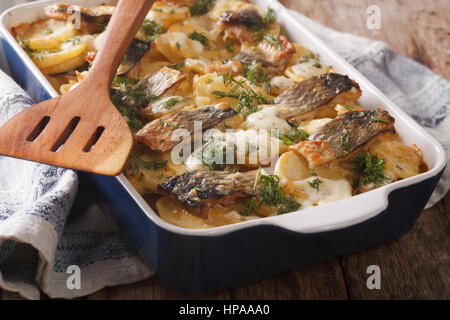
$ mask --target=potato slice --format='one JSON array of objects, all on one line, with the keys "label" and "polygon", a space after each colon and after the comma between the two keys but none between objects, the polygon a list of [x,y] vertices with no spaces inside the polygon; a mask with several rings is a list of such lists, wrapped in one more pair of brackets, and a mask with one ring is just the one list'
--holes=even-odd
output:
[{"label": "potato slice", "polygon": [[167,34],[161,34],[156,38],[154,42],[156,46],[156,49],[172,63],[176,63],[183,59],[183,57],[179,54],[179,50],[173,50],[169,43],[168,36]]},{"label": "potato slice", "polygon": [[51,75],[71,71],[81,66],[86,63],[85,58],[84,60],[84,55],[79,55],[79,56],[64,62],[45,68],[42,68],[41,71],[45,74]]},{"label": "potato slice", "polygon": [[398,141],[382,141],[382,142],[375,144],[370,147],[369,153],[385,160],[386,162],[384,169],[384,175],[393,181],[408,178],[419,174],[422,172],[421,168],[423,164],[423,160],[416,147],[412,146],[407,146]]},{"label": "potato slice", "polygon": [[83,43],[71,46],[70,46],[59,51],[46,53],[41,54],[32,58],[38,68],[43,69],[47,68],[66,62],[84,55],[86,52],[87,45]]},{"label": "potato slice", "polygon": [[207,228],[211,227],[206,221],[206,220],[191,214],[178,202],[168,197],[161,197],[156,203],[156,207],[158,211],[160,217],[164,220],[174,225],[186,228],[196,229],[203,228]]},{"label": "potato slice", "polygon": [[221,102],[228,102],[232,107],[236,107],[238,101],[233,98],[220,98],[212,92],[216,91],[228,92],[232,89],[232,85],[227,87],[224,83],[223,77],[215,73],[210,73],[202,76],[195,76],[193,84],[194,97],[194,101],[197,106],[212,105]]},{"label": "potato slice", "polygon": [[297,155],[294,151],[290,151],[281,155],[275,167],[274,173],[279,177],[281,181],[295,181],[304,179],[310,176],[311,171],[305,158],[300,155]]},{"label": "potato slice", "polygon": [[296,53],[292,57],[290,63],[285,71],[285,75],[289,78],[297,82],[303,81],[313,76],[320,75],[331,71],[331,67],[319,62],[320,57],[316,57],[310,50],[298,44],[294,44],[296,49]]},{"label": "potato slice", "polygon": [[[214,40],[209,37],[209,32],[201,27],[188,23],[182,24],[175,24],[171,26],[167,33],[169,44],[173,51],[185,58],[193,58],[195,59],[201,57],[213,57],[217,55],[217,51],[210,50]],[[197,38],[203,40],[203,41],[191,39],[193,34],[197,35]]]},{"label": "potato slice", "polygon": [[22,41],[26,41],[31,49],[44,50],[46,49],[51,50],[58,49],[62,42],[71,38],[77,34],[77,31],[72,23],[68,23],[65,21],[51,19],[44,21],[35,23],[29,28],[23,34],[19,35]]},{"label": "potato slice", "polygon": [[184,21],[190,18],[190,9],[186,6],[177,6],[171,5],[163,1],[156,1],[147,15],[145,19],[153,20],[160,25],[166,29],[167,29],[177,22]]}]

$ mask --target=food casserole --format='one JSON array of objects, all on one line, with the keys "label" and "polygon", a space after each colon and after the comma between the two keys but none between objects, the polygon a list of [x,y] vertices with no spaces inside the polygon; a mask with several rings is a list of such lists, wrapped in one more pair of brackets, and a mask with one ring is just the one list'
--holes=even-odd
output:
[{"label": "food casserole", "polygon": [[[263,8],[270,5],[277,13],[278,19],[291,39],[302,44],[319,53],[326,64],[331,64],[336,71],[348,75],[359,83],[363,91],[362,104],[388,110],[396,119],[396,130],[407,144],[417,143],[423,151],[430,170],[424,173],[339,202],[294,213],[205,230],[187,230],[172,226],[161,220],[142,199],[122,175],[116,179],[94,176],[90,176],[104,191],[106,197],[115,205],[117,217],[133,236],[141,253],[165,282],[184,289],[194,291],[211,289],[257,278],[263,275],[366,247],[387,239],[392,239],[409,230],[428,199],[445,165],[443,149],[419,126],[391,103],[363,77],[332,52],[307,30],[292,19],[287,10],[275,2],[254,1]],[[8,28],[18,23],[36,19],[44,6],[55,1],[46,1],[10,10],[4,15],[2,21],[2,32],[6,39],[4,43],[9,63],[18,80],[35,99],[44,99],[57,94],[23,52],[8,32]],[[80,0],[73,3],[84,4]],[[88,1],[91,6],[96,1]]]}]

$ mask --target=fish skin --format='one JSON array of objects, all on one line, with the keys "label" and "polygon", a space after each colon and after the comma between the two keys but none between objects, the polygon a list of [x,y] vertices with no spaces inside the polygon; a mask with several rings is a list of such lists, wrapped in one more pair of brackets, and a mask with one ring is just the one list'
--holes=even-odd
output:
[{"label": "fish skin", "polygon": [[145,125],[142,129],[137,132],[136,137],[137,141],[141,142],[148,146],[151,149],[160,152],[170,151],[180,141],[172,141],[171,138],[173,132],[178,129],[187,129],[191,134],[194,130],[194,121],[202,121],[202,128],[207,129],[228,118],[237,114],[237,112],[227,103],[220,103],[215,105],[202,107],[189,110],[183,110],[178,112],[174,112],[163,116]]},{"label": "fish skin", "polygon": [[126,53],[117,72],[118,75],[122,75],[126,73],[133,68],[133,67],[145,54],[145,53],[149,51],[151,46],[149,42],[142,41],[138,39],[133,39],[131,44]]},{"label": "fish skin", "polygon": [[186,78],[185,74],[181,71],[166,67],[163,67],[156,72],[148,75],[139,81],[138,85],[142,85],[148,87],[152,95],[156,97],[160,96],[176,84],[182,81]]},{"label": "fish skin", "polygon": [[158,186],[158,190],[175,198],[188,208],[189,211],[201,216],[207,216],[207,210],[217,204],[226,206],[231,204],[238,198],[250,197],[256,193],[253,189],[257,173],[256,171],[246,172],[214,171],[188,171],[163,183]]},{"label": "fish skin", "polygon": [[378,109],[374,110],[350,111],[345,113],[321,127],[306,140],[290,147],[290,149],[303,155],[308,161],[311,167],[336,159],[344,158],[361,146],[380,134],[386,132],[395,132],[394,124],[395,120],[391,117],[387,111]]},{"label": "fish skin", "polygon": [[262,30],[264,27],[264,23],[261,17],[258,12],[253,9],[243,9],[236,11],[225,11],[219,19],[218,23],[218,27],[225,32],[225,37],[231,36],[241,42],[245,42],[254,43],[255,41],[253,31],[254,28]]},{"label": "fish skin", "polygon": [[242,51],[233,58],[234,61],[238,61],[242,63],[247,65],[251,65],[253,63],[258,64],[268,73],[274,75],[280,75],[283,73],[284,69],[284,65],[281,63],[274,63],[266,60],[253,54]]},{"label": "fish skin", "polygon": [[348,77],[348,76],[335,73],[328,73],[318,76],[313,76],[304,81],[298,83],[289,89],[285,91],[274,100],[274,105],[280,105],[279,111],[281,116],[284,118],[288,118],[300,114],[308,113],[314,109],[324,105],[328,103],[341,94],[352,90],[353,88],[357,90],[355,98],[359,97],[361,93],[359,85]]},{"label": "fish skin", "polygon": [[225,11],[220,18],[220,22],[226,25],[242,25],[248,28],[252,28],[263,29],[265,26],[262,18],[256,10],[252,9],[243,9],[236,11]]}]

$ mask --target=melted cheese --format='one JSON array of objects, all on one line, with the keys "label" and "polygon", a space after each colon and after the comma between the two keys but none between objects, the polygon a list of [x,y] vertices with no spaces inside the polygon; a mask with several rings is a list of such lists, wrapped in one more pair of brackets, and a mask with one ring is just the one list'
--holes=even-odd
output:
[{"label": "melted cheese", "polygon": [[[352,196],[352,188],[349,182],[344,179],[334,180],[313,176],[306,179],[292,182],[292,184],[296,190],[296,198],[302,205],[302,209],[304,209],[341,200],[348,198]],[[318,178],[323,182],[319,183],[318,190],[312,187],[309,183],[311,183]]]},{"label": "melted cheese", "polygon": [[322,64],[321,63],[320,67],[315,66],[315,60],[311,59],[307,62],[305,62],[294,65],[291,68],[294,74],[302,76],[306,78],[312,77],[313,76],[320,75],[327,72],[328,67],[326,65]]},{"label": "melted cheese", "polygon": [[265,107],[258,111],[249,115],[246,121],[242,125],[243,128],[252,129],[267,129],[265,130],[277,129],[281,132],[285,132],[290,130],[291,126],[287,122],[287,121],[279,117],[278,118],[278,113],[277,106],[273,106],[271,107]]}]

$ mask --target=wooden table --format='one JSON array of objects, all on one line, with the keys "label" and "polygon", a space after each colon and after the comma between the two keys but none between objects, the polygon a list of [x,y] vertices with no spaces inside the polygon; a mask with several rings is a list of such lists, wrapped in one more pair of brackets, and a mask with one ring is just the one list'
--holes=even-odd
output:
[{"label": "wooden table", "polygon": [[[91,295],[86,299],[231,299],[379,299],[450,299],[450,225],[449,220],[450,194],[431,209],[424,211],[413,229],[406,235],[395,241],[353,254],[272,277],[258,282],[205,295],[187,296],[163,287],[156,277],[134,284],[108,288]],[[448,0],[298,0],[281,0],[285,6],[299,11],[313,19],[336,30],[352,33],[389,43],[396,51],[424,64],[445,78],[450,79],[450,6]],[[366,8],[373,3],[381,8],[381,30],[369,30],[366,26]],[[381,290],[368,290],[366,284],[367,277],[366,270],[369,265],[378,265],[381,269]]]}]

